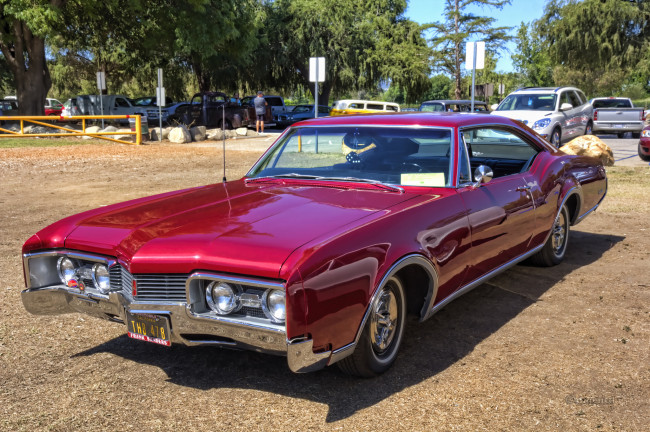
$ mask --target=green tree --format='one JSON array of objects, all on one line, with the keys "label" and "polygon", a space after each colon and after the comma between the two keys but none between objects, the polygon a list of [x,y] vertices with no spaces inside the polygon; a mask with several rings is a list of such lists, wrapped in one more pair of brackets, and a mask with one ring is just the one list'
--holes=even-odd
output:
[{"label": "green tree", "polygon": [[544,15],[537,23],[537,28],[542,40],[548,47],[549,58],[554,65],[553,76],[556,84],[570,82],[582,86],[585,91],[606,94],[621,91],[626,82],[631,81],[641,82],[646,86],[650,75],[649,63],[650,55],[650,2],[643,0],[630,1],[626,0],[550,0],[546,6]]},{"label": "green tree", "polygon": [[521,85],[526,86],[541,87],[553,85],[553,67],[550,59],[549,48],[545,42],[540,37],[537,31],[531,23],[526,24],[522,22],[518,30],[516,38],[518,43],[518,51],[512,55],[512,60],[514,68],[521,76]]},{"label": "green tree", "polygon": [[13,76],[20,113],[39,114],[44,114],[45,99],[51,86],[51,79],[47,65],[45,53],[46,37],[56,32],[60,25],[61,7],[65,0],[1,0],[0,5],[0,50]]},{"label": "green tree", "polygon": [[[314,84],[309,82],[309,57],[326,57],[326,80],[319,85],[319,103],[327,104],[332,93],[342,94],[352,91],[377,91],[380,82],[389,80],[401,87],[408,98],[413,98],[428,85],[427,75],[429,70],[427,60],[429,51],[420,26],[402,17],[406,7],[406,0],[351,0],[343,2],[336,0],[277,0],[266,5],[266,17],[263,34],[268,39],[268,45],[261,45],[256,56],[256,66],[262,69],[257,77],[258,81],[273,85],[278,89],[289,90],[300,84],[314,92]],[[268,70],[260,65],[269,65]]]},{"label": "green tree", "polygon": [[465,54],[465,44],[471,36],[475,38],[478,34],[486,44],[486,51],[497,52],[503,48],[505,43],[511,39],[507,34],[511,27],[492,27],[496,19],[488,17],[474,15],[466,10],[472,5],[478,5],[492,7],[500,9],[505,5],[510,4],[510,0],[446,0],[444,21],[429,24],[426,27],[434,30],[434,36],[431,40],[435,54],[433,59],[434,69],[444,71],[455,78],[455,99],[461,99],[462,93],[462,71],[461,66],[464,62]]}]

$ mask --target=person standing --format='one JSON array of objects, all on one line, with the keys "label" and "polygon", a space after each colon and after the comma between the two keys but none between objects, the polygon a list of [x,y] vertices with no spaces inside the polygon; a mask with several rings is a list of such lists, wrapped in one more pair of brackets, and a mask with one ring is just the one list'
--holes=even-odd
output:
[{"label": "person standing", "polygon": [[258,91],[257,96],[254,100],[254,105],[257,119],[256,124],[256,132],[259,133],[261,129],[262,134],[264,131],[264,120],[266,112],[266,107],[268,104],[264,98],[262,91]]}]

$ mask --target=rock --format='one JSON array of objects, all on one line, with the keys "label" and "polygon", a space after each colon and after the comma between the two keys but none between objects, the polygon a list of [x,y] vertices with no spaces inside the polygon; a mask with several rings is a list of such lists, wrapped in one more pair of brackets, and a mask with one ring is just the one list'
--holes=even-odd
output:
[{"label": "rock", "polygon": [[135,136],[130,134],[125,134],[125,132],[128,133],[132,132],[130,128],[121,128],[114,131],[118,133],[119,134],[113,135],[107,135],[110,137],[116,139],[127,141],[133,141]]},{"label": "rock", "polygon": [[222,129],[212,129],[208,131],[207,132],[207,138],[210,140],[223,140],[224,136]]},{"label": "rock", "polygon": [[614,156],[612,150],[601,140],[597,137],[592,135],[586,135],[575,138],[559,149],[567,154],[576,155],[586,155],[599,158],[605,166],[614,166]]},{"label": "rock", "polygon": [[[95,133],[99,132],[101,128],[98,126],[89,126],[91,127],[86,127],[85,132],[86,133]],[[81,137],[84,139],[92,139],[97,137],[91,137],[86,135],[86,136]]]},{"label": "rock", "polygon": [[236,134],[240,136],[247,136],[248,128],[244,127],[239,128],[235,129]]},{"label": "rock", "polygon": [[[160,141],[159,136],[160,132],[161,132],[160,128],[152,128],[150,134],[150,139],[153,141]],[[164,128],[163,127],[161,136],[162,140],[168,139],[168,138],[170,131],[174,128]]]},{"label": "rock", "polygon": [[100,131],[103,132],[114,132],[118,130],[115,126],[109,125]]},{"label": "rock", "polygon": [[206,139],[206,127],[204,126],[195,126],[190,129],[191,136],[193,141],[202,141]]},{"label": "rock", "polygon": [[169,133],[169,141],[176,143],[186,143],[191,142],[192,138],[191,134],[185,125],[173,128]]},{"label": "rock", "polygon": [[226,138],[235,138],[237,135],[236,131],[234,130],[226,130],[225,132]]},{"label": "rock", "polygon": [[251,137],[256,137],[261,136],[256,131],[252,130],[248,130],[246,134],[246,136]]}]

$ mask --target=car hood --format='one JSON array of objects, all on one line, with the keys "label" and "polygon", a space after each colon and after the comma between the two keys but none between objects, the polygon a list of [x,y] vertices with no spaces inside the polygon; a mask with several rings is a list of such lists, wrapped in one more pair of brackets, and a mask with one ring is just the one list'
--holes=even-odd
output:
[{"label": "car hood", "polygon": [[553,111],[522,110],[521,110],[514,110],[510,111],[492,111],[491,114],[505,117],[520,121],[530,127],[538,120],[552,115]]},{"label": "car hood", "polygon": [[370,217],[379,217],[391,207],[416,196],[411,194],[377,190],[336,188],[301,184],[283,184],[247,185],[241,181],[192,189],[179,194],[107,210],[78,221],[65,239],[65,248],[116,256],[128,266],[132,273],[187,273],[199,269],[255,275],[272,278],[278,278],[282,264],[295,249],[322,235],[336,235],[345,225]]}]

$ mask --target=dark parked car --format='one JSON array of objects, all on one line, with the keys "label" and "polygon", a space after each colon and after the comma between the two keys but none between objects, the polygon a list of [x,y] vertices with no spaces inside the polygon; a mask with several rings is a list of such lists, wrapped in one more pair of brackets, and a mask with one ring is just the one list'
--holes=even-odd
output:
[{"label": "dark parked car", "polygon": [[[282,127],[286,127],[296,122],[300,121],[314,118],[314,105],[296,105],[294,109],[284,114],[279,114],[277,122],[278,126]],[[329,106],[319,106],[318,109],[319,117],[323,117],[328,116],[330,110]]]},{"label": "dark parked car", "polygon": [[184,104],[177,107],[174,114],[168,117],[168,122],[172,124],[177,123],[181,123],[186,125],[214,127],[229,129],[243,127],[248,127],[250,120],[248,110],[236,103],[231,102],[231,98],[224,93],[218,92],[202,92],[194,95],[188,104]]},{"label": "dark parked car", "polygon": [[223,346],[286,356],[291,371],[308,372],[335,364],[353,375],[374,376],[387,370],[394,363],[404,338],[407,314],[425,321],[453,300],[525,258],[545,267],[561,263],[568,249],[571,228],[597,208],[608,190],[605,170],[598,158],[566,155],[518,122],[500,116],[412,113],[330,117],[297,123],[284,133],[242,179],[146,197],[72,215],[43,229],[27,240],[22,249],[26,287],[21,296],[26,309],[33,314],[84,313],[123,325],[130,338],[168,346],[172,344]]}]

